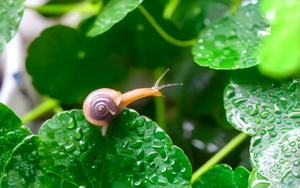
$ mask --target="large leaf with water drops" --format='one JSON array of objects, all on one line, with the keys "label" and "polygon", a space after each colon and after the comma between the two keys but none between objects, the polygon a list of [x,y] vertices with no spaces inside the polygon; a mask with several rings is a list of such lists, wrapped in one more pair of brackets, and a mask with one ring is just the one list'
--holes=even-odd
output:
[{"label": "large leaf with water drops", "polygon": [[248,180],[250,173],[246,168],[242,167],[238,167],[233,171],[231,167],[228,165],[224,164],[220,164],[215,166],[211,169],[206,172],[197,179],[192,185],[193,188],[213,188],[226,187],[247,188],[248,186]]},{"label": "large leaf with water drops", "polygon": [[6,43],[10,41],[13,36],[15,35],[23,15],[24,8],[23,3],[26,0],[1,0],[0,3],[0,53],[2,52]]},{"label": "large leaf with water drops", "polygon": [[258,4],[248,4],[248,5],[240,7],[235,14],[213,23],[204,31],[200,35],[197,43],[193,46],[192,51],[195,62],[201,66],[209,67],[215,69],[240,69],[253,66],[259,63],[257,48],[260,46],[263,36],[267,34],[266,29],[268,25],[260,13]]},{"label": "large leaf with water drops", "polygon": [[110,0],[99,13],[94,23],[91,27],[87,34],[89,36],[94,37],[103,33],[108,30],[115,24],[122,20],[126,15],[137,7],[144,0],[121,0],[123,1],[117,0]]},{"label": "large leaf with water drops", "polygon": [[271,19],[271,35],[267,36],[264,40],[261,50],[261,54],[262,62],[259,66],[260,70],[265,74],[277,78],[287,77],[300,72],[300,34],[300,1],[268,1],[264,0],[262,5]]},{"label": "large leaf with water drops", "polygon": [[191,167],[189,162],[182,150],[175,146],[172,146],[172,142],[168,135],[152,121],[144,116],[140,116],[134,111],[126,109],[114,121],[111,125],[107,135],[104,138],[101,133],[101,128],[90,124],[84,117],[81,110],[75,110],[68,112],[64,112],[57,115],[43,124],[39,132],[41,139],[45,142],[55,161],[55,165],[50,168],[52,175],[62,180],[66,183],[71,183],[75,185],[83,185],[87,187],[93,186],[98,187],[109,187],[156,186],[188,186],[191,176]]},{"label": "large leaf with water drops", "polygon": [[45,182],[47,178],[45,177],[46,173],[42,167],[42,166],[46,166],[51,165],[51,160],[47,158],[46,150],[42,150],[43,146],[38,136],[32,134],[30,130],[26,127],[22,126],[21,120],[15,115],[13,111],[6,106],[0,103],[0,120],[1,118],[0,127],[0,187],[38,187]]},{"label": "large leaf with water drops", "polygon": [[250,152],[251,162],[254,168],[251,175],[252,179],[250,184],[254,185],[269,185],[277,187],[287,186],[291,183],[298,186],[300,185],[298,161],[299,153],[299,148],[297,147],[299,134],[300,101],[299,86],[300,77],[296,77],[279,82],[277,81],[257,79],[253,74],[251,82],[247,82],[236,76],[227,87],[225,91],[225,106],[227,113],[227,119],[234,127],[252,136]]}]

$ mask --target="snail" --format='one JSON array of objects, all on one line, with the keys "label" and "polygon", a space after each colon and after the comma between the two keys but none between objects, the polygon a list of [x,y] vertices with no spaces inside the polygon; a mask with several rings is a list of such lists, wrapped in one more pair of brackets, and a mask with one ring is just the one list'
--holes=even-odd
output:
[{"label": "snail", "polygon": [[159,83],[162,78],[169,70],[168,68],[157,81],[152,88],[143,88],[135,89],[131,91],[121,94],[121,92],[117,91],[107,88],[102,88],[94,91],[89,94],[86,98],[83,104],[83,111],[84,115],[89,122],[94,125],[98,126],[102,126],[102,135],[105,136],[108,125],[113,121],[115,117],[125,109],[127,105],[139,99],[149,96],[163,96],[159,90],[168,87],[178,85],[182,85],[182,83],[178,84],[177,83],[173,84],[169,84],[158,86]]}]

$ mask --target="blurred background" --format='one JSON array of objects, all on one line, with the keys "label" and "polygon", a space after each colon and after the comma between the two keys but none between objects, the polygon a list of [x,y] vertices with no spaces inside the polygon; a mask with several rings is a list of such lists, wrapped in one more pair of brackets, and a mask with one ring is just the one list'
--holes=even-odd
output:
[{"label": "blurred background", "polygon": [[[171,69],[163,79],[161,85],[171,83],[183,83],[183,86],[176,86],[163,89],[164,98],[147,97],[133,103],[128,107],[135,109],[139,114],[147,116],[158,123],[170,136],[175,144],[184,150],[193,165],[193,169],[197,169],[230,141],[235,136],[239,133],[227,122],[223,105],[223,93],[226,86],[229,82],[231,71],[217,70],[201,67],[194,62],[191,52],[191,46],[177,46],[166,41],[153,27],[137,9],[127,15],[125,19],[100,36],[89,38],[84,35],[98,9],[92,8],[82,10],[87,1],[81,0],[53,0],[49,1],[35,0],[26,0],[24,14],[17,33],[13,39],[7,44],[0,60],[0,101],[8,106],[21,118],[29,112],[50,98],[58,100],[63,110],[80,109],[85,96],[95,89],[105,87],[113,88],[123,93],[138,88],[151,87],[167,68]],[[173,11],[169,0],[145,0],[143,5],[161,27],[169,34],[175,38],[182,40],[194,39],[214,21],[226,16],[235,4],[230,0],[206,0],[172,1],[179,3]],[[249,139],[222,160],[234,168],[241,165],[251,169],[249,161]],[[36,120],[25,124],[36,133],[43,122],[53,116],[55,112],[50,110],[45,113]],[[99,7],[99,1],[89,2],[89,3]],[[74,4],[78,5],[77,8],[67,9]]]}]

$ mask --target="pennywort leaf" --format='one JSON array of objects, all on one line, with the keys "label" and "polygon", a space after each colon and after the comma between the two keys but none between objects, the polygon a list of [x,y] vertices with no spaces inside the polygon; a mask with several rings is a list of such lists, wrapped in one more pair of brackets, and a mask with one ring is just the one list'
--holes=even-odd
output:
[{"label": "pennywort leaf", "polygon": [[[66,26],[58,25],[47,29],[42,32],[41,36],[35,39],[28,49],[28,56],[26,60],[26,66],[28,73],[32,76],[33,84],[41,93],[50,95],[53,98],[61,100],[64,103],[70,103],[81,102],[89,92],[98,88],[107,87],[122,81],[127,75],[128,63],[131,63],[131,57],[132,45],[109,45],[112,43],[119,44],[117,43],[125,44],[130,43],[131,38],[127,36],[116,35],[113,31],[97,37],[93,38],[86,37],[84,32]],[[117,28],[116,32],[120,32]]]},{"label": "pennywort leaf", "polygon": [[258,4],[247,4],[244,6],[240,7],[236,13],[209,25],[207,29],[201,33],[196,44],[192,47],[192,53],[194,57],[194,61],[201,66],[208,67],[215,69],[240,69],[253,66],[259,63],[257,48],[259,46],[264,35],[266,35],[267,23],[260,13]]},{"label": "pennywort leaf", "polygon": [[197,180],[193,183],[192,187],[195,188],[209,188],[228,187],[247,188],[248,186],[248,180],[250,173],[246,168],[242,167],[238,167],[233,171],[231,167],[228,165],[224,164],[220,164],[215,166],[211,169],[206,172]]},{"label": "pennywort leaf", "polygon": [[239,82],[239,79],[232,80],[225,90],[225,108],[227,112],[227,119],[234,127],[252,136],[250,151],[251,162],[254,168],[251,174],[250,186],[262,186],[287,187],[292,185],[296,187],[300,185],[299,172],[299,154],[297,145],[299,141],[299,115],[300,107],[299,103],[300,99],[299,90],[299,76],[279,82],[265,79],[263,82],[252,76],[252,82]]},{"label": "pennywort leaf", "polygon": [[156,186],[189,186],[192,170],[188,159],[180,148],[173,146],[170,138],[156,123],[132,110],[125,109],[114,121],[110,126],[107,136],[102,136],[101,131],[101,127],[94,126],[87,121],[84,116],[82,110],[74,110],[59,113],[43,124],[39,131],[39,136],[31,133],[28,128],[23,127],[19,118],[7,107],[1,104],[0,106],[1,116],[0,139],[1,143],[10,143],[5,145],[6,147],[1,146],[0,155],[0,183],[1,187],[69,187],[77,186],[94,187],[120,187],[145,186],[149,187]]}]

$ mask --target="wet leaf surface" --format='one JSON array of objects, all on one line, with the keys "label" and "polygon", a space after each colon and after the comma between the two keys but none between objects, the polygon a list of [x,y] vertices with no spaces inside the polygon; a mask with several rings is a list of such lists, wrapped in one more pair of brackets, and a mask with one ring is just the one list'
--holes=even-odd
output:
[{"label": "wet leaf surface", "polygon": [[[188,186],[190,181],[192,170],[188,159],[180,148],[173,146],[171,139],[156,123],[132,110],[125,109],[114,121],[110,126],[109,132],[104,138],[101,133],[101,128],[90,124],[84,117],[82,110],[75,110],[63,112],[58,114],[43,124],[39,132],[40,136],[34,135],[26,128],[22,128],[20,119],[6,106],[1,105],[2,122],[0,135],[1,141],[11,143],[4,151],[1,147],[0,158],[0,165],[1,169],[0,180],[0,185],[6,187],[44,187],[64,187],[83,186],[87,187],[150,186]],[[7,126],[15,127],[7,130]],[[15,135],[13,140],[10,139]]]},{"label": "wet leaf surface", "polygon": [[206,172],[197,180],[193,183],[192,187],[195,188],[211,188],[226,187],[247,188],[248,186],[248,179],[250,174],[248,170],[246,168],[242,167],[238,167],[233,171],[231,167],[225,164],[221,164],[214,167]]},{"label": "wet leaf surface", "polygon": [[24,0],[1,0],[0,3],[0,54],[1,54],[3,50],[5,45],[9,42],[16,33],[17,30],[20,22],[22,18],[24,9],[23,4]]},{"label": "wet leaf surface", "polygon": [[22,126],[21,120],[17,117],[13,111],[6,106],[0,103],[0,117],[1,121],[0,128],[0,187],[40,187],[41,184],[45,183],[45,172],[42,168],[41,164],[46,165],[50,165],[51,160],[47,160],[47,156],[45,159],[45,153],[41,152],[39,148],[43,148],[40,140],[38,136],[32,134],[30,130],[26,127]]},{"label": "wet leaf surface", "polygon": [[298,163],[299,155],[299,149],[297,145],[299,141],[299,117],[300,107],[299,102],[300,98],[299,91],[299,77],[291,78],[281,82],[264,79],[264,82],[252,76],[252,81],[248,82],[240,82],[237,77],[229,84],[225,90],[225,108],[227,112],[227,119],[235,128],[244,132],[252,136],[250,151],[251,162],[254,168],[251,175],[251,185],[261,186],[266,185],[284,187],[290,185],[299,186],[300,180]]},{"label": "wet leaf surface", "polygon": [[192,52],[195,62],[201,66],[209,67],[215,69],[240,69],[253,66],[259,63],[259,59],[256,58],[258,54],[257,49],[260,44],[263,37],[267,33],[266,30],[268,25],[262,16],[259,10],[258,4],[248,4],[247,6],[241,7],[238,10],[235,14],[213,23],[207,27],[207,29],[201,33],[196,44],[192,47]]}]

